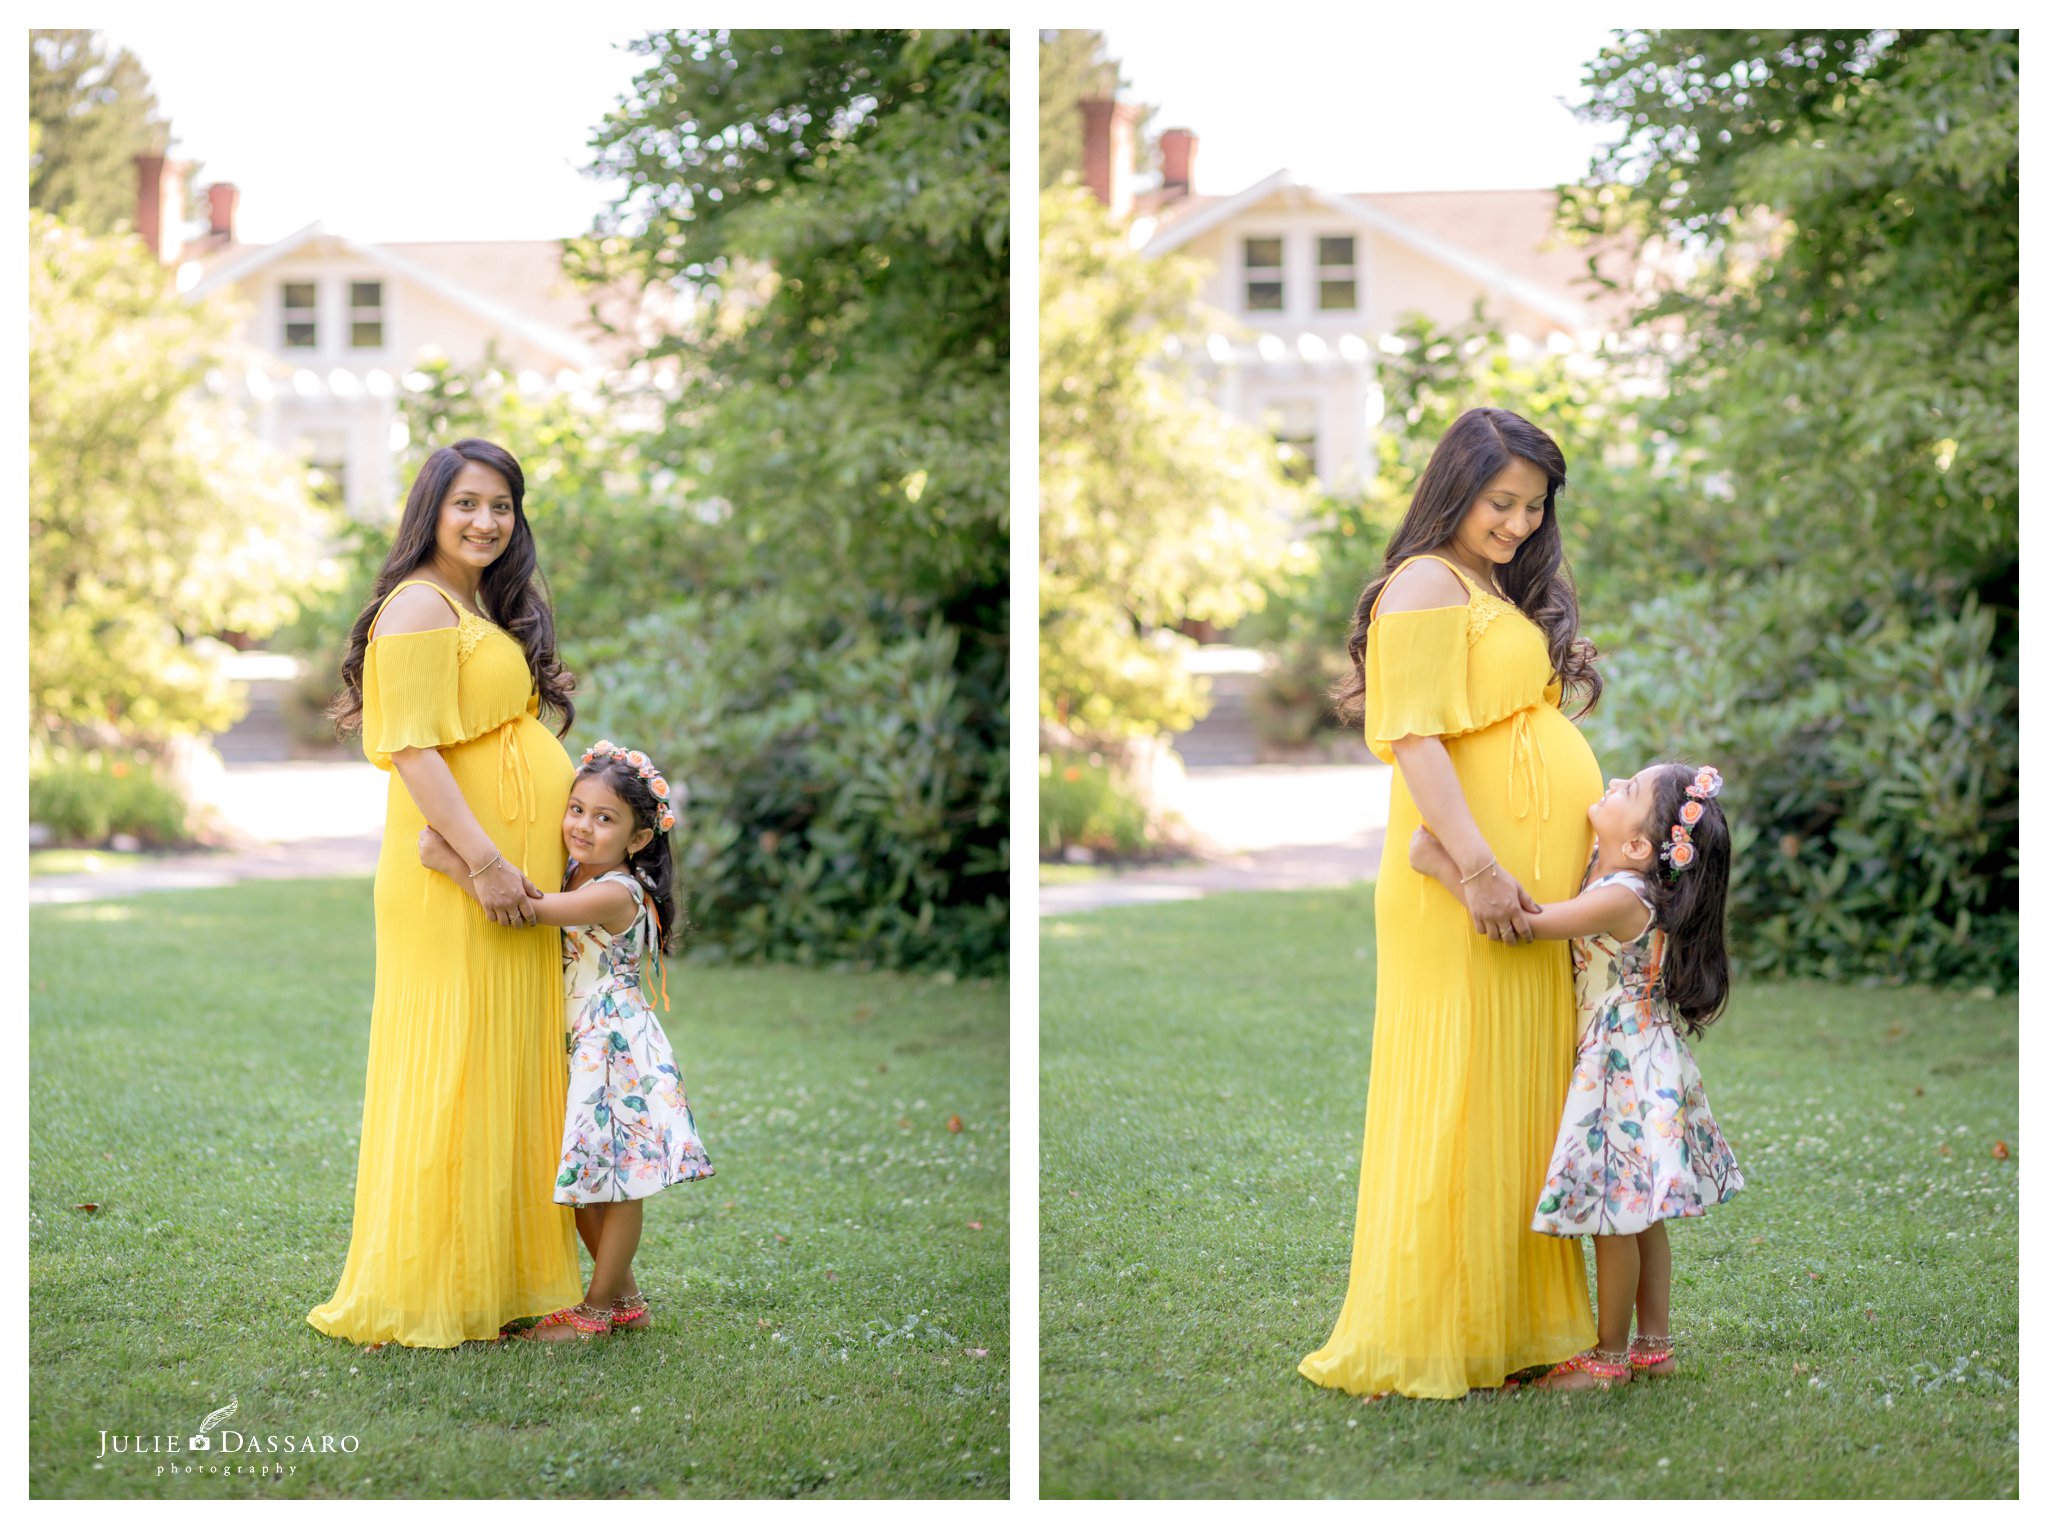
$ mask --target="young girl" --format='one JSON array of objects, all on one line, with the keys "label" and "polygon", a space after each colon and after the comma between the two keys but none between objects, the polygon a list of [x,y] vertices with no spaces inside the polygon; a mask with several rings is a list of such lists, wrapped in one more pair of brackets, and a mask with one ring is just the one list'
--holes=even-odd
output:
[{"label": "young girl", "polygon": [[[1597,1265],[1598,1346],[1555,1367],[1536,1384],[1561,1390],[1626,1383],[1634,1372],[1663,1376],[1676,1371],[1669,1318],[1671,1260],[1664,1220],[1700,1214],[1743,1188],[1743,1177],[1709,1109],[1700,1075],[1683,1035],[1697,1036],[1723,1010],[1729,983],[1723,927],[1731,851],[1717,770],[1662,762],[1618,780],[1587,811],[1596,836],[1594,857],[1579,895],[1528,916],[1534,938],[1570,938],[1581,1025],[1577,1062],[1532,1229],[1553,1236],[1593,1235]],[[1425,825],[1411,840],[1410,865],[1455,890],[1459,872],[1451,856]]]},{"label": "young girl", "polygon": [[[642,1199],[669,1185],[712,1176],[713,1169],[696,1128],[670,1044],[640,988],[643,958],[659,959],[673,948],[675,928],[669,785],[644,754],[601,741],[583,755],[561,828],[569,861],[562,891],[537,899],[539,922],[562,927],[570,1079],[556,1202],[575,1205],[578,1231],[594,1262],[584,1301],[541,1318],[527,1335],[545,1342],[648,1327],[648,1308],[630,1269],[642,1228]],[[467,885],[467,865],[430,827],[420,837],[421,861]]]}]

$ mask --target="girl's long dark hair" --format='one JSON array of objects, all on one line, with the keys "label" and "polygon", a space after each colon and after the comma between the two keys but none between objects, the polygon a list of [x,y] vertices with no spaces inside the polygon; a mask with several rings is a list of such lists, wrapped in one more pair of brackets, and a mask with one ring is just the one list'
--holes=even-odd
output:
[{"label": "girl's long dark hair", "polygon": [[359,731],[362,723],[362,677],[369,635],[385,597],[432,558],[442,502],[465,463],[473,462],[501,473],[510,487],[514,510],[514,529],[503,553],[483,571],[477,599],[487,615],[522,644],[544,714],[559,717],[558,737],[573,723],[575,678],[557,658],[554,625],[544,577],[539,573],[535,540],[523,508],[524,475],[515,457],[503,447],[472,437],[438,449],[429,456],[414,479],[390,551],[375,580],[371,596],[351,628],[341,671],[342,687],[328,710],[340,736]]},{"label": "girl's long dark hair", "polygon": [[[1659,981],[1664,993],[1684,1021],[1688,1035],[1697,1036],[1723,1012],[1731,983],[1725,936],[1725,911],[1733,857],[1730,829],[1718,799],[1702,799],[1699,821],[1687,827],[1695,853],[1692,863],[1674,874],[1660,858],[1649,877],[1656,924],[1667,935]],[[1671,831],[1689,797],[1685,789],[1697,777],[1697,766],[1667,761],[1656,774],[1646,831],[1661,852],[1671,841]]]},{"label": "girl's long dark hair", "polygon": [[663,807],[676,811],[680,819],[680,810],[656,797],[651,787],[626,760],[615,756],[579,766],[575,780],[596,779],[609,788],[633,811],[635,828],[651,830],[653,837],[641,850],[629,856],[625,864],[646,890],[659,916],[659,943],[662,954],[672,954],[679,931],[675,864],[669,834],[658,826]]},{"label": "girl's long dark hair", "polygon": [[1548,484],[1541,523],[1498,576],[1502,590],[1545,633],[1554,676],[1579,703],[1574,716],[1583,716],[1598,701],[1602,688],[1594,645],[1580,635],[1577,597],[1563,549],[1555,502],[1566,483],[1566,460],[1550,435],[1509,410],[1476,407],[1461,415],[1435,446],[1403,519],[1390,541],[1380,570],[1366,584],[1357,601],[1347,646],[1353,670],[1333,688],[1332,699],[1340,718],[1354,723],[1363,717],[1367,639],[1374,603],[1390,576],[1406,558],[1433,551],[1452,539],[1463,519],[1489,483],[1515,459],[1527,461],[1545,474]]}]

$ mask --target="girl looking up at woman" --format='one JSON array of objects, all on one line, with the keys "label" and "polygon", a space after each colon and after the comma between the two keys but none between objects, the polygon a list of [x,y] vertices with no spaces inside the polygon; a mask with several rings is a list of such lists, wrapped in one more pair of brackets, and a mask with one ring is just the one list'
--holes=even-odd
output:
[{"label": "girl looking up at woman", "polygon": [[[1593,1236],[1597,1268],[1598,1344],[1549,1371],[1537,1384],[1550,1389],[1609,1388],[1639,1374],[1675,1373],[1670,1314],[1671,1257],[1665,1220],[1699,1215],[1742,1189],[1744,1179],[1708,1105],[1698,1067],[1686,1043],[1722,1012],[1730,985],[1723,924],[1732,850],[1718,770],[1661,762],[1609,783],[1607,792],[1587,810],[1597,846],[1580,894],[1527,915],[1535,940],[1570,940],[1581,1026],[1576,1062],[1532,1229],[1553,1237]],[[1459,874],[1454,859],[1425,825],[1411,840],[1410,864],[1455,892]]]}]

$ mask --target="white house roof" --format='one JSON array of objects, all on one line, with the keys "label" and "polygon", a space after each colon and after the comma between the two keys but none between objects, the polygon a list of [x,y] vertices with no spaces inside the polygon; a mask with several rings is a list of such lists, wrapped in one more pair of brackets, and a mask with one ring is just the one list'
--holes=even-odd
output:
[{"label": "white house roof", "polygon": [[[1284,168],[1231,196],[1186,196],[1156,209],[1157,227],[1141,247],[1149,253],[1176,249],[1237,218],[1288,189],[1357,225],[1394,240],[1570,328],[1580,330],[1600,321],[1609,302],[1586,285],[1586,251],[1565,246],[1554,234],[1555,191],[1544,189],[1456,192],[1382,193],[1335,193],[1300,184]],[[1604,275],[1627,283],[1631,264],[1619,251],[1602,251],[1599,264]]]},{"label": "white house roof", "polygon": [[[607,359],[599,345],[562,325],[534,317],[530,310],[536,306],[560,311],[569,305],[561,292],[558,241],[514,241],[502,248],[487,244],[455,245],[372,245],[330,232],[317,220],[274,244],[225,249],[210,264],[188,294],[195,299],[240,282],[319,240],[329,240],[348,253],[467,310],[505,334],[520,337],[579,370],[603,367]],[[491,294],[476,280],[464,279],[472,272],[504,276],[509,270],[515,276],[511,283],[490,283],[510,289]]]}]

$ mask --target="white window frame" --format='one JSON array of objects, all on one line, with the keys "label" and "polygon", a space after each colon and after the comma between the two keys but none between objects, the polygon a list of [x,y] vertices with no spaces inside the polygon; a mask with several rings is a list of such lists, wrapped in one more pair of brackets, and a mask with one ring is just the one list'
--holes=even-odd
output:
[{"label": "white window frame", "polygon": [[[1357,233],[1332,233],[1316,235],[1316,308],[1319,313],[1358,313],[1363,307],[1362,282],[1360,278],[1359,239]],[[1346,307],[1334,307],[1325,301],[1325,283],[1347,280],[1352,284],[1352,303]],[[1331,239],[1349,239],[1352,246],[1350,262],[1325,263],[1323,243]]]},{"label": "white window frame", "polygon": [[[1276,314],[1286,312],[1286,239],[1283,233],[1247,234],[1242,237],[1239,248],[1241,262],[1244,311],[1248,314]],[[1278,261],[1272,265],[1253,265],[1250,259],[1252,243],[1272,242],[1278,246]],[[1255,285],[1272,285],[1278,288],[1277,300],[1271,307],[1253,306],[1252,289]]]},{"label": "white window frame", "polygon": [[[320,347],[319,281],[311,278],[288,278],[279,284],[280,321],[279,338],[281,351],[317,353]],[[290,331],[296,323],[310,327],[311,334],[307,344],[293,343]],[[289,298],[293,287],[304,287],[311,293],[309,302],[302,305],[293,304]]]},{"label": "white window frame", "polygon": [[[350,278],[346,287],[348,348],[353,351],[380,352],[387,348],[389,337],[388,281],[382,277]],[[373,322],[379,326],[377,343],[372,344],[358,343],[356,336],[356,325]],[[373,306],[362,306],[356,300],[357,287],[372,284],[377,288],[377,303]]]}]

